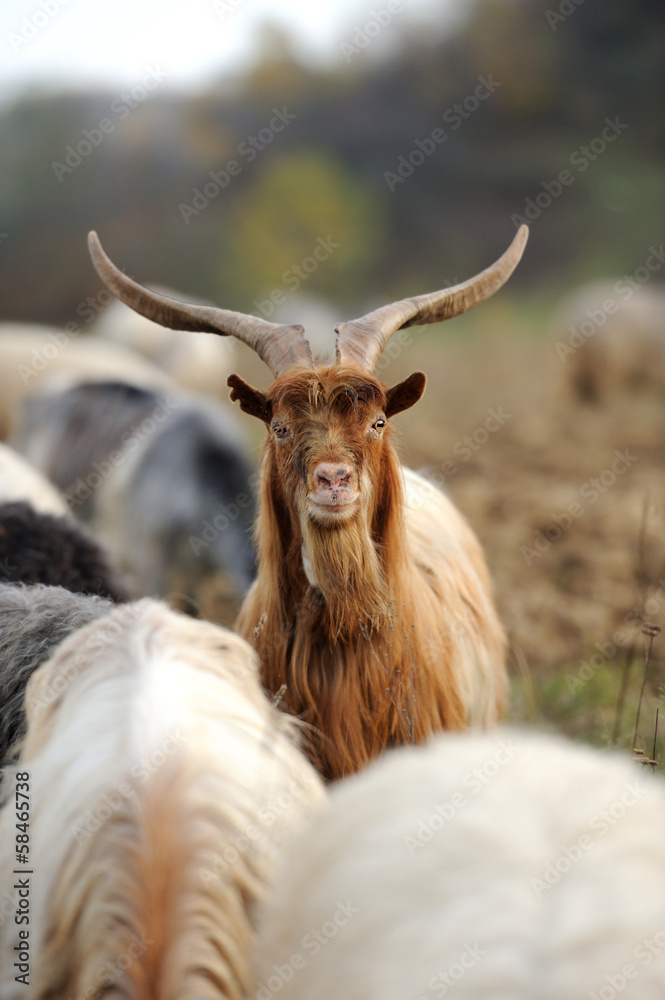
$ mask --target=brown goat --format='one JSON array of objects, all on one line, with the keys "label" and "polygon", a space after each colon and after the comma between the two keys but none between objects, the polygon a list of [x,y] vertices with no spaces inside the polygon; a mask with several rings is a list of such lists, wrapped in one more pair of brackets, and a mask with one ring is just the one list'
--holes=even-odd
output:
[{"label": "brown goat", "polygon": [[150,292],[125,277],[105,256],[94,233],[89,240],[93,262],[111,291],[136,310],[168,327],[233,335],[251,346],[270,367],[276,379],[265,393],[230,375],[231,397],[268,428],[260,479],[260,505],[256,531],[259,553],[258,577],[241,610],[237,629],[259,652],[264,686],[279,696],[284,707],[310,725],[309,750],[312,761],[328,780],[354,772],[391,744],[421,742],[434,731],[495,723],[503,708],[506,688],[503,633],[493,605],[487,568],[474,535],[449,500],[424,478],[400,466],[392,441],[391,418],[420,400],[427,380],[418,371],[390,389],[371,374],[390,336],[402,327],[448,319],[487,299],[507,280],[520,259],[529,232],[523,226],[504,255],[486,271],[459,286],[386,306],[362,318],[337,326],[337,363],[316,364],[301,326],[282,326],[226,310],[186,305]]}]

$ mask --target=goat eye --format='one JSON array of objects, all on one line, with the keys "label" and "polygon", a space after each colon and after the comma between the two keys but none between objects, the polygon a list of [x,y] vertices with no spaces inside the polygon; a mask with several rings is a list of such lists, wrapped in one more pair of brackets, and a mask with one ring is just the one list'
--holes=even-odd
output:
[{"label": "goat eye", "polygon": [[383,429],[386,423],[386,420],[382,418],[377,419],[372,426],[372,428],[378,430]]},{"label": "goat eye", "polygon": [[277,425],[272,428],[276,438],[281,441],[286,439],[290,435],[290,431],[286,425]]}]

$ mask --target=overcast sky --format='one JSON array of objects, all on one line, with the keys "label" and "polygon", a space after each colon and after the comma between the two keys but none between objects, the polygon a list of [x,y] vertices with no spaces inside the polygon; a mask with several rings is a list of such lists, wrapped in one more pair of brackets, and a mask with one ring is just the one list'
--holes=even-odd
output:
[{"label": "overcast sky", "polygon": [[[251,64],[258,26],[267,20],[286,26],[296,37],[300,54],[319,65],[345,59],[340,45],[351,42],[355,31],[366,27],[375,12],[392,10],[390,21],[424,19],[443,27],[459,19],[465,0],[348,0],[145,0],[0,0],[0,100],[9,100],[26,87],[36,84],[56,87],[101,85],[123,87],[138,83],[148,67],[159,66],[169,88],[197,87],[220,74],[237,72]],[[372,43],[375,50],[389,39],[390,23]]]}]

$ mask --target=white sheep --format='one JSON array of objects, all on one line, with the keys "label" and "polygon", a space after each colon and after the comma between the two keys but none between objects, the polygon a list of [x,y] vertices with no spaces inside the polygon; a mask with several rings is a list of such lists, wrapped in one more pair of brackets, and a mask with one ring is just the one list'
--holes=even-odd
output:
[{"label": "white sheep", "polygon": [[6,444],[0,442],[0,503],[24,500],[29,502],[37,512],[59,516],[69,516],[69,508],[64,498],[50,482],[28,462]]},{"label": "white sheep", "polygon": [[[137,352],[165,371],[179,386],[192,392],[204,394],[228,403],[227,375],[234,362],[236,351],[232,338],[222,339],[213,335],[195,338],[183,336],[182,331],[168,329],[149,319],[140,315],[115,298],[101,313],[93,328],[93,334],[122,345]],[[153,286],[155,291],[170,297],[182,298],[180,293],[158,286]]]},{"label": "white sheep", "polygon": [[251,533],[254,511],[252,464],[244,430],[234,414],[214,401],[178,392],[162,394],[115,380],[108,383],[80,383],[61,392],[36,393],[25,405],[13,440],[19,450],[57,484],[80,519],[85,521],[130,579],[135,595],[167,597],[181,606],[199,608],[207,618],[234,620],[240,600],[253,581],[255,567]]},{"label": "white sheep", "polygon": [[628,1000],[662,1000],[665,981],[665,786],[623,755],[605,753],[555,737],[506,729],[487,734],[451,734],[438,737],[425,747],[391,750],[379,763],[333,787],[329,805],[302,830],[287,857],[262,917],[256,967],[255,1000],[426,1000],[446,996],[477,1000],[608,1000],[619,993]]},{"label": "white sheep", "polygon": [[665,388],[665,291],[659,286],[635,286],[622,280],[615,282],[601,281],[581,286],[563,300],[554,321],[557,354],[563,364],[564,382],[581,401],[596,403],[605,402],[618,393],[649,389],[662,392]]},{"label": "white sheep", "polygon": [[134,351],[120,344],[97,337],[71,335],[65,331],[45,326],[13,322],[0,323],[0,439],[6,440],[11,436],[22,401],[37,390],[42,390],[47,381],[55,379],[59,389],[78,380],[105,381],[116,378],[159,391],[169,391],[174,385],[165,372]]},{"label": "white sheep", "polygon": [[[224,997],[238,1000],[250,987],[249,951],[253,936],[253,907],[262,893],[285,836],[323,796],[319,780],[293,742],[296,724],[273,709],[260,689],[254,653],[242,639],[214,625],[185,618],[150,600],[121,607],[69,637],[31,678],[26,698],[28,728],[18,765],[5,779],[29,798],[29,864],[20,867],[15,859],[20,849],[13,797],[0,815],[0,900],[13,900],[13,910],[0,929],[0,995],[4,1000],[84,997],[213,1000]],[[17,867],[25,869],[23,886],[15,890]],[[29,926],[13,921],[29,908]]]}]

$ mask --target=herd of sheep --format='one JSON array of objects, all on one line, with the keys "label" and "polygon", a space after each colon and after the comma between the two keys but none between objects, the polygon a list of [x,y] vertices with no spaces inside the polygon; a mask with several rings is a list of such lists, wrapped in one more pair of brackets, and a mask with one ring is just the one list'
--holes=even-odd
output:
[{"label": "herd of sheep", "polygon": [[[631,760],[519,728],[497,726],[506,704],[505,644],[482,551],[469,526],[448,498],[422,476],[400,466],[391,437],[393,416],[418,403],[426,383],[420,371],[390,388],[372,374],[384,348],[398,329],[452,318],[498,292],[519,262],[528,234],[523,226],[504,255],[480,275],[452,288],[385,306],[337,327],[335,360],[315,358],[302,326],[277,324],[143,288],[116,269],[93,234],[90,251],[97,271],[117,298],[86,335],[31,326],[0,324],[0,703],[0,1000],[338,1000],[434,1000],[662,999],[665,980],[665,786]],[[606,289],[564,311],[571,387],[589,401],[600,400],[609,371],[620,371],[621,325]],[[254,349],[273,374],[265,392],[234,375],[236,339]],[[229,406],[227,382],[241,410],[264,423],[266,438],[258,468],[249,448],[248,420]],[[577,350],[575,336],[593,340],[592,352]]]}]

